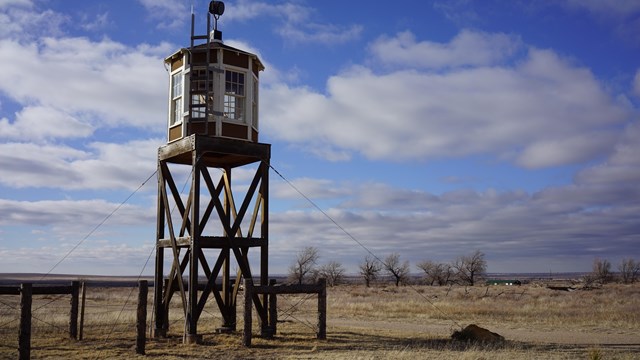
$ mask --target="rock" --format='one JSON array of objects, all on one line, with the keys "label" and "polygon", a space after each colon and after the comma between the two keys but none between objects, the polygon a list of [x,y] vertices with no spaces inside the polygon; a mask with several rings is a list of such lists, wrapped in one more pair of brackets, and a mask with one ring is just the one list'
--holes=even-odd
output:
[{"label": "rock", "polygon": [[498,334],[478,326],[474,324],[472,324],[460,331],[455,331],[451,336],[452,339],[461,341],[472,342],[499,342],[504,341],[504,337]]}]

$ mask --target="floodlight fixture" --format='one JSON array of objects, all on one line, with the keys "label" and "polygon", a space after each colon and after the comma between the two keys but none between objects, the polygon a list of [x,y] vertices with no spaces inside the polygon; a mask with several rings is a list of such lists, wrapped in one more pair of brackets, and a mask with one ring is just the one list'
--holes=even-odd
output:
[{"label": "floodlight fixture", "polygon": [[224,3],[221,1],[215,1],[215,0],[210,2],[209,7],[209,12],[216,18],[220,16],[224,13],[225,7]]}]

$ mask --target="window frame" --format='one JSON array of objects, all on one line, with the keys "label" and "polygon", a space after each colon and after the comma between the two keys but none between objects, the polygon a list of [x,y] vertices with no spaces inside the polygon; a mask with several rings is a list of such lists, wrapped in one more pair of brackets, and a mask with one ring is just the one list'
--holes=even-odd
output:
[{"label": "window frame", "polygon": [[[171,106],[170,112],[169,127],[171,128],[183,123],[184,119],[184,86],[185,78],[184,73],[181,69],[171,74]],[[175,80],[177,79],[181,80],[178,82]],[[177,85],[179,82],[179,88]]]},{"label": "window frame", "polygon": [[[247,125],[247,83],[248,73],[247,69],[229,66],[225,66],[224,71],[225,71],[224,75],[222,105],[223,117],[224,121]],[[234,73],[242,75],[243,79],[242,84],[238,81],[234,82],[233,79],[230,83],[232,90],[234,85],[238,86],[242,86],[242,94],[238,94],[226,90],[228,89],[227,82],[227,73]],[[232,107],[228,107],[228,98],[232,98],[236,101],[240,100],[241,104],[238,108],[237,104],[233,109],[241,109],[241,117],[229,117],[230,112],[226,111]],[[237,115],[237,110],[232,113]]]}]

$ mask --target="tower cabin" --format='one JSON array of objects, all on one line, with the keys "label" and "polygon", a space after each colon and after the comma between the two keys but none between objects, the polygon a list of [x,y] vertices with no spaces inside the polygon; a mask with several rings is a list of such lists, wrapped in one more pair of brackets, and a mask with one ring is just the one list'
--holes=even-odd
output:
[{"label": "tower cabin", "polygon": [[[177,51],[164,60],[170,74],[169,85],[168,144],[194,134],[243,140],[258,143],[259,123],[258,105],[259,85],[259,72],[265,69],[257,55],[223,44],[221,32],[217,28],[208,35],[194,36],[192,25],[191,46]],[[207,40],[201,44],[194,44],[198,40]]]}]

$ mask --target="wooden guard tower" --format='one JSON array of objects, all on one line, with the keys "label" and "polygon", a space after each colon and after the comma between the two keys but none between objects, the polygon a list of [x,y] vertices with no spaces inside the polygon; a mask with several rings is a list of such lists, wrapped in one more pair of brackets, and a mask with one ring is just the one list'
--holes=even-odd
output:
[{"label": "wooden guard tower", "polygon": [[[198,321],[205,308],[215,301],[223,317],[222,329],[236,330],[236,299],[242,278],[258,278],[261,285],[268,285],[268,221],[270,144],[258,143],[258,86],[259,72],[265,68],[256,55],[225,45],[217,28],[218,17],[224,12],[224,3],[212,0],[207,17],[207,31],[205,35],[194,35],[194,14],[192,18],[190,47],[181,49],[164,60],[170,71],[168,133],[167,144],[158,148],[158,196],[154,303],[155,313],[154,336],[166,336],[169,325],[169,310],[172,299],[178,298],[184,312],[184,343],[198,342]],[[266,295],[254,295],[252,300],[263,325],[267,325]],[[241,167],[244,183],[234,187],[232,171]],[[188,173],[188,194],[174,179],[178,176],[184,177]],[[259,266],[252,268],[250,260],[259,261]],[[215,20],[215,27],[211,32],[211,19]],[[169,269],[165,272],[165,260]]]}]

